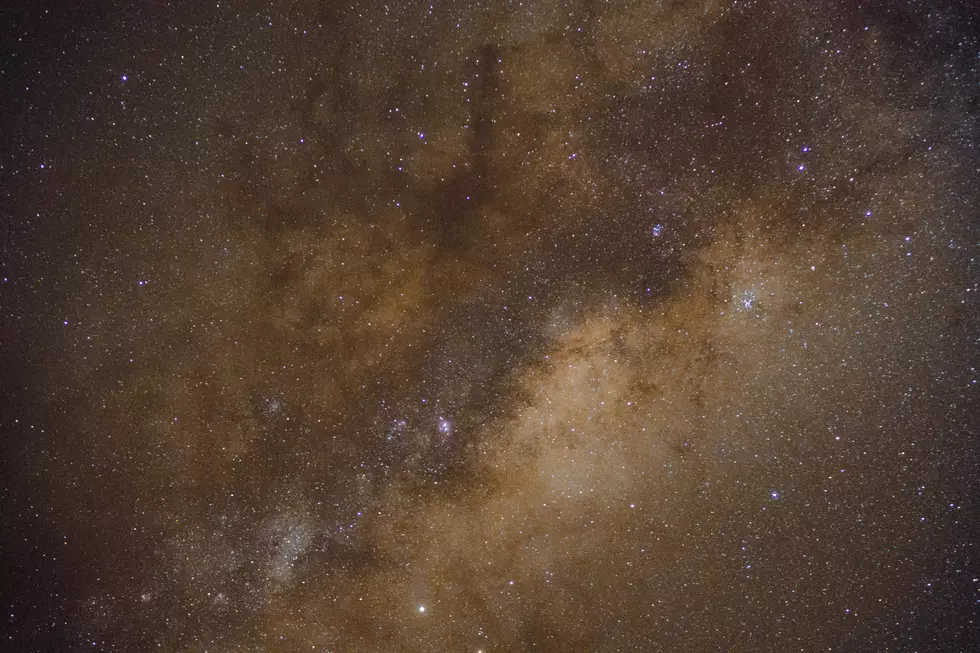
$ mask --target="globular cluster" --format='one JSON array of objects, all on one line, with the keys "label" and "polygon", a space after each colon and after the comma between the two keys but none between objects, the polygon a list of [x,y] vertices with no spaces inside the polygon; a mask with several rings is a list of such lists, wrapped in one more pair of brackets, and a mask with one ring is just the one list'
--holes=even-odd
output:
[{"label": "globular cluster", "polygon": [[0,272],[3,649],[22,651],[604,651],[973,651],[980,642],[980,536],[977,390],[980,94],[980,12],[969,2],[699,0],[366,2],[278,1],[59,3],[42,0],[0,8],[4,76]]}]

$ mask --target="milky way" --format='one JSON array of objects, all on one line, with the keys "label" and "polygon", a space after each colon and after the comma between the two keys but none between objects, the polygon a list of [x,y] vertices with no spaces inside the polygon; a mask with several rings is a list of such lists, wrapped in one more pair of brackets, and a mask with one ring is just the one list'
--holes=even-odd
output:
[{"label": "milky way", "polygon": [[980,21],[970,3],[663,1],[477,3],[173,2],[109,8],[33,3],[2,10],[5,79],[0,324],[3,342],[3,635],[11,651],[970,651],[980,639],[980,523],[977,510],[978,170]]}]

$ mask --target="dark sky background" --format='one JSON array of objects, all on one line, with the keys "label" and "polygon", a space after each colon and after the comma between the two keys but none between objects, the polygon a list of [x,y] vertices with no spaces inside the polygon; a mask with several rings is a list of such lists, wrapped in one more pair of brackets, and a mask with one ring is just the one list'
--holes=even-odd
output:
[{"label": "dark sky background", "polygon": [[367,2],[146,0],[139,3],[15,1],[0,9],[3,131],[0,152],[0,281],[3,651],[804,651],[975,651],[980,639],[980,445],[978,441],[980,22],[973,2],[668,0],[538,2]]}]

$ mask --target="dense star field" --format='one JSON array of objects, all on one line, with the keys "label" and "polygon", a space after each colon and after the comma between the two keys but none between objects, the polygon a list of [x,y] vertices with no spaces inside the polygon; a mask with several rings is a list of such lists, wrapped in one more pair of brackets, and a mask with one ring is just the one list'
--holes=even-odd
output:
[{"label": "dense star field", "polygon": [[0,167],[0,281],[3,651],[332,651],[338,653],[445,651],[975,651],[980,639],[979,385],[980,10],[971,2],[723,0],[358,2],[146,0],[138,3],[25,2],[0,8],[3,128]]}]

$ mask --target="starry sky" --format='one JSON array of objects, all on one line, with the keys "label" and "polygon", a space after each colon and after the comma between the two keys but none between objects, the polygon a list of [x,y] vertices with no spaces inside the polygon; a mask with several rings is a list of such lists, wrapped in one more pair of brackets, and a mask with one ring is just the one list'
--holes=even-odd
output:
[{"label": "starry sky", "polygon": [[971,2],[783,0],[242,1],[36,2],[0,8],[3,134],[0,138],[0,481],[3,649],[14,651],[484,651],[969,651],[980,642],[979,386],[980,14]]}]

